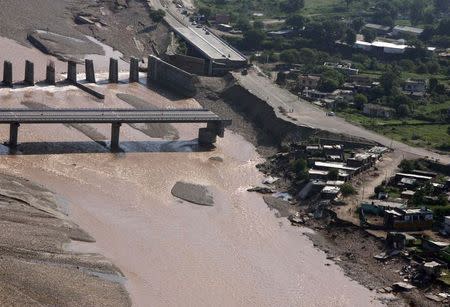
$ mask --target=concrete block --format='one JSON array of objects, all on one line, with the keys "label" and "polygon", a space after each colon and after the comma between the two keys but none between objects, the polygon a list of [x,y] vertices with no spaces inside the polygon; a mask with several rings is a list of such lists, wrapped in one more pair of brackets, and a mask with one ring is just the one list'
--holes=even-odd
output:
[{"label": "concrete block", "polygon": [[110,58],[109,76],[109,82],[112,83],[118,83],[118,60],[116,59]]},{"label": "concrete block", "polygon": [[95,73],[93,60],[88,59],[86,60],[85,61],[86,81],[89,83],[96,83]]},{"label": "concrete block", "polygon": [[48,63],[46,67],[46,83],[50,85],[54,85],[56,84],[55,69],[55,63],[52,61]]},{"label": "concrete block", "polygon": [[130,83],[139,82],[139,61],[138,59],[133,57],[133,58],[130,59],[130,72],[129,81]]},{"label": "concrete block", "polygon": [[216,132],[214,130],[207,128],[200,128],[199,131],[198,141],[199,145],[204,146],[210,146],[216,142],[217,138]]},{"label": "concrete block", "polygon": [[3,84],[6,86],[12,87],[13,83],[13,70],[12,63],[8,61],[4,61],[3,80]]},{"label": "concrete block", "polygon": [[25,63],[25,78],[24,83],[31,86],[34,86],[35,82],[34,81],[34,63],[31,62],[27,60]]},{"label": "concrete block", "polygon": [[72,83],[76,83],[77,81],[77,63],[74,61],[69,61],[68,63],[67,76],[67,80]]}]

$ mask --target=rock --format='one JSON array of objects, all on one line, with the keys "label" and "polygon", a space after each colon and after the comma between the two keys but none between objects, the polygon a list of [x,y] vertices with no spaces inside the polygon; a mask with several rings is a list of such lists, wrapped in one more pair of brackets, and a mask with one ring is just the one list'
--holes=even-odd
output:
[{"label": "rock", "polygon": [[441,302],[445,299],[444,298],[431,293],[427,293],[426,295],[425,293],[425,297],[430,300],[437,302]]},{"label": "rock", "polygon": [[222,157],[216,156],[212,156],[214,157],[210,157],[209,160],[212,161],[218,162],[222,162],[224,161]]},{"label": "rock", "polygon": [[200,205],[209,206],[214,205],[214,201],[213,196],[208,187],[202,185],[190,183],[182,182],[177,182],[172,189],[171,193],[176,197],[189,202]]},{"label": "rock", "polygon": [[397,282],[392,285],[392,288],[396,290],[397,291],[409,291],[416,288],[416,287],[408,283],[404,282]]},{"label": "rock", "polygon": [[273,192],[270,188],[264,187],[254,187],[246,190],[249,192],[257,192],[263,194],[272,194]]}]

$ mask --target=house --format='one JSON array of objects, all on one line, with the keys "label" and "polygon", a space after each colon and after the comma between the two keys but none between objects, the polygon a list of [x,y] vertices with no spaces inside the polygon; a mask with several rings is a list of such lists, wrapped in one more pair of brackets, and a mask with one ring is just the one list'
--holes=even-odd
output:
[{"label": "house", "polygon": [[335,69],[347,75],[357,75],[359,72],[359,70],[351,67],[351,63],[345,63],[347,62],[339,63],[326,62],[325,61],[324,66],[330,68]]},{"label": "house", "polygon": [[312,180],[327,180],[329,172],[327,171],[314,169],[310,169],[308,170],[309,178]]},{"label": "house", "polygon": [[321,198],[324,199],[333,199],[337,197],[340,191],[340,188],[336,186],[326,186],[322,189],[321,194]]},{"label": "house", "polygon": [[291,29],[282,29],[284,30],[272,31],[267,32],[267,33],[269,36],[278,37],[286,37],[291,35],[295,32]]},{"label": "house", "polygon": [[371,167],[375,164],[376,160],[376,156],[375,158],[373,154],[367,153],[357,153],[353,155],[353,157],[347,159],[347,165],[353,167],[358,167],[362,169],[367,169]]},{"label": "house", "polygon": [[366,200],[361,203],[360,207],[364,212],[365,213],[382,216],[386,210],[400,209],[404,209],[408,207],[403,203],[393,202],[392,202],[380,200]]},{"label": "house", "polygon": [[344,146],[339,144],[335,144],[333,145],[323,145],[323,151],[326,157],[327,156],[339,156],[342,158],[343,158],[344,152]]},{"label": "house", "polygon": [[416,79],[408,79],[404,82],[403,87],[403,91],[408,94],[416,96],[421,96],[425,95],[427,88],[427,82],[426,80]]},{"label": "house", "polygon": [[414,197],[415,191],[409,190],[405,190],[407,191],[402,191],[401,194],[401,198],[404,199],[408,200],[412,199],[413,195]]},{"label": "house", "polygon": [[377,35],[384,35],[388,34],[391,29],[389,26],[385,26],[377,24],[369,23],[368,23],[364,25],[364,29],[368,29],[373,31],[376,32]]},{"label": "house", "polygon": [[387,229],[393,229],[405,231],[414,230],[418,230],[431,229],[433,222],[433,213],[431,210],[424,208],[418,209],[398,209],[386,210],[384,213],[384,227]]},{"label": "house", "polygon": [[315,99],[326,99],[328,96],[329,98],[330,93],[327,93],[319,91],[315,89],[311,89],[307,88],[306,89],[302,91],[302,95],[304,98]]},{"label": "house", "polygon": [[366,116],[374,117],[391,118],[395,114],[395,110],[392,108],[386,107],[379,105],[373,104],[367,103],[369,104],[365,104],[363,110],[363,114],[368,115]]},{"label": "house", "polygon": [[396,25],[392,30],[392,35],[397,36],[407,35],[414,36],[419,36],[424,30],[420,28],[413,27],[407,26],[402,26]]},{"label": "house", "polygon": [[298,77],[299,83],[299,84],[301,87],[314,89],[317,88],[318,85],[320,80],[320,76],[314,75],[301,75]]},{"label": "house", "polygon": [[422,183],[429,181],[433,178],[429,176],[427,176],[419,175],[407,173],[396,173],[394,178],[397,183],[402,181],[401,180],[404,178],[411,178],[416,180],[417,182]]}]

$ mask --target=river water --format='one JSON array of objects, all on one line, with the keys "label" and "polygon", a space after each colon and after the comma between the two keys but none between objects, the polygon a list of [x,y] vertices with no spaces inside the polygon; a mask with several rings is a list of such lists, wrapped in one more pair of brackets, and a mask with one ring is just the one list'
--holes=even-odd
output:
[{"label": "river water", "polygon": [[[245,191],[249,186],[260,183],[262,177],[254,166],[261,161],[253,146],[240,136],[226,130],[225,139],[220,139],[215,150],[208,152],[196,152],[195,140],[200,125],[175,125],[180,137],[178,141],[154,139],[127,125],[122,125],[121,138],[123,153],[111,154],[101,141],[108,143],[110,126],[104,125],[89,125],[89,129],[62,125],[21,125],[19,135],[22,153],[10,156],[6,147],[1,146],[0,167],[3,172],[21,176],[43,185],[56,193],[69,204],[71,218],[95,238],[97,243],[72,245],[79,251],[102,253],[116,264],[128,279],[127,286],[135,306],[359,306],[378,305],[374,293],[346,277],[340,268],[327,260],[324,253],[314,248],[311,242],[302,233],[310,230],[289,226],[286,220],[276,218],[259,195]],[[101,86],[107,94],[106,102],[100,102],[73,88],[0,89],[2,107],[20,107],[45,104],[49,107],[132,107],[116,97],[116,93],[127,93],[144,99],[159,107],[194,107],[199,105],[193,100],[171,100],[139,85],[124,85]],[[197,206],[174,198],[169,191],[178,180],[209,185],[214,193],[215,205],[211,207]],[[0,141],[7,141],[8,127],[0,125]],[[209,159],[217,156],[223,158],[223,163]]]}]

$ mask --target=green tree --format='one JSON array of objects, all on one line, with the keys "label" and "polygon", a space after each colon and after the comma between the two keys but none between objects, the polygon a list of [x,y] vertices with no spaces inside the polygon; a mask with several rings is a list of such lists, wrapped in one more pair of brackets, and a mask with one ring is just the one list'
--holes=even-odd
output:
[{"label": "green tree", "polygon": [[397,115],[400,117],[405,117],[409,116],[411,112],[409,106],[406,104],[402,104],[398,106],[396,112],[397,110]]},{"label": "green tree", "polygon": [[161,22],[165,16],[165,11],[161,9],[157,9],[159,10],[150,10],[150,18],[155,22]]},{"label": "green tree", "polygon": [[243,17],[242,17],[240,18],[239,18],[236,24],[236,27],[242,31],[244,32],[249,31],[252,27],[250,23],[247,18]]},{"label": "green tree", "polygon": [[355,195],[357,192],[355,188],[349,183],[347,182],[342,185],[340,190],[341,190],[342,195],[345,197],[352,195]]},{"label": "green tree", "polygon": [[257,20],[253,22],[253,28],[257,30],[261,30],[264,29],[264,23],[262,21],[258,20]]},{"label": "green tree", "polygon": [[352,24],[352,28],[357,32],[361,31],[361,30],[365,24],[365,22],[364,18],[360,17],[356,17],[358,18],[353,19]]},{"label": "green tree", "polygon": [[199,15],[204,15],[206,19],[209,19],[211,17],[212,13],[212,11],[210,7],[206,6],[201,6],[198,10]]},{"label": "green tree", "polygon": [[423,19],[425,10],[426,4],[424,0],[413,0],[410,6],[410,20],[413,25],[417,25]]},{"label": "green tree", "polygon": [[299,62],[307,64],[314,64],[316,61],[317,56],[316,52],[312,49],[308,48],[303,48],[299,50],[298,56]]},{"label": "green tree", "polygon": [[285,12],[289,13],[296,12],[304,7],[305,3],[305,1],[303,0],[285,0],[281,5],[281,9]]},{"label": "green tree", "polygon": [[333,169],[329,171],[327,176],[328,180],[334,180],[332,181],[338,180],[339,175],[339,171],[337,169]]},{"label": "green tree", "polygon": [[364,29],[362,30],[362,34],[364,37],[364,41],[371,43],[375,40],[376,36],[376,32],[370,29]]},{"label": "green tree", "polygon": [[346,43],[350,46],[353,46],[355,44],[356,40],[356,33],[352,28],[351,30],[350,28],[346,30],[345,39]]},{"label": "green tree", "polygon": [[415,164],[413,160],[411,160],[403,159],[399,165],[399,168],[403,171],[401,172],[406,172],[406,173],[410,172],[415,169]]},{"label": "green tree", "polygon": [[364,94],[358,93],[354,96],[354,103],[356,108],[360,110],[361,110],[365,107],[363,106],[368,103],[368,99],[367,98]]},{"label": "green tree", "polygon": [[298,63],[299,59],[299,52],[295,49],[286,49],[288,50],[283,50],[280,54],[280,60],[287,63]]},{"label": "green tree", "polygon": [[265,38],[265,33],[260,30],[255,29],[251,29],[248,31],[244,32],[244,37],[243,42],[247,49],[259,49],[261,46]]},{"label": "green tree", "polygon": [[293,160],[290,164],[291,164],[291,168],[294,173],[296,174],[296,178],[301,180],[302,179],[307,179],[308,175],[308,173],[307,164],[305,160],[300,158],[300,159]]},{"label": "green tree", "polygon": [[446,0],[434,0],[434,4],[435,8],[438,13],[443,12],[447,12],[449,10],[450,6],[450,1]]},{"label": "green tree", "polygon": [[386,96],[389,96],[393,94],[395,90],[399,85],[399,76],[397,72],[391,69],[389,69],[381,75],[380,82]]},{"label": "green tree", "polygon": [[302,30],[305,24],[305,19],[302,15],[298,14],[295,14],[288,17],[285,22],[286,26],[290,27],[297,31]]}]

